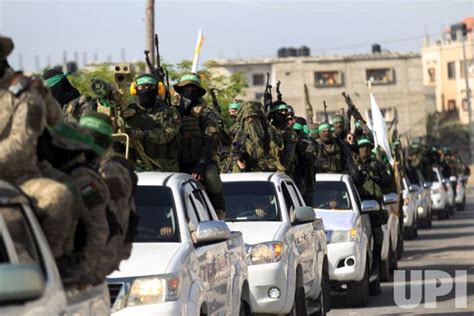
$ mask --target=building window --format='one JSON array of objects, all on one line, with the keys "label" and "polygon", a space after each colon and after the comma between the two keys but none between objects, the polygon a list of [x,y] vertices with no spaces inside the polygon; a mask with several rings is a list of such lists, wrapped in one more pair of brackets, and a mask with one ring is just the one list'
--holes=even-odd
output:
[{"label": "building window", "polygon": [[329,87],[342,86],[343,82],[342,81],[342,72],[340,71],[318,71],[314,73],[315,82],[315,86],[318,87]]},{"label": "building window", "polygon": [[[316,112],[316,121],[318,122],[322,122],[326,121],[326,115],[324,111],[320,111]],[[340,114],[340,111],[328,111],[327,113],[329,121],[330,122],[332,121],[332,117],[337,114]]]},{"label": "building window", "polygon": [[456,77],[455,66],[455,62],[449,62],[447,65],[448,75],[448,79],[455,79]]},{"label": "building window", "polygon": [[395,82],[394,71],[393,69],[389,68],[381,68],[377,69],[367,69],[366,72],[366,78],[369,82],[369,80],[374,84],[391,84]]},{"label": "building window", "polygon": [[462,107],[463,111],[468,111],[468,105],[467,100],[468,99],[464,98],[462,100]]},{"label": "building window", "polygon": [[454,111],[456,108],[456,104],[455,100],[448,100],[447,103],[447,111]]},{"label": "building window", "polygon": [[262,86],[266,83],[264,81],[264,74],[253,74],[252,77],[252,82],[253,86]]},{"label": "building window", "polygon": [[436,80],[435,75],[435,68],[429,68],[428,70],[429,82],[431,83],[435,83]]},{"label": "building window", "polygon": [[[471,61],[467,61],[467,65],[468,77],[472,77],[473,75],[474,67],[474,63]],[[464,61],[460,61],[460,77],[463,78],[464,78],[465,74],[464,69]]]}]

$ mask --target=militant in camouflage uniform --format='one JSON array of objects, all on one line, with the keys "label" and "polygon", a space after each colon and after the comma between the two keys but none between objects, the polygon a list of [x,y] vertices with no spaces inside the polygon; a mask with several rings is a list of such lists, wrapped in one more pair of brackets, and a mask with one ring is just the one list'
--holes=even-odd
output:
[{"label": "militant in camouflage uniform", "polygon": [[[371,156],[372,142],[367,138],[360,138],[357,143],[359,148],[359,157],[356,161],[356,165],[359,172],[358,178],[354,178],[361,200],[377,200],[382,206],[383,200],[383,192],[385,187],[391,186],[391,178],[383,164],[377,160],[373,159]],[[374,238],[374,248],[373,246],[374,262],[373,267],[378,268],[381,262],[381,253],[383,242],[383,232],[381,226],[387,223],[388,219],[388,212],[383,209],[377,212],[372,212],[369,214],[371,221],[372,230]]]},{"label": "militant in camouflage uniform", "polygon": [[76,88],[72,86],[67,77],[70,73],[64,73],[56,69],[51,69],[46,71],[43,75],[47,85],[50,89],[53,96],[62,107],[64,114],[64,120],[67,121],[77,122],[83,114],[93,112],[97,110],[97,103],[89,97],[80,94]]},{"label": "militant in camouflage uniform", "polygon": [[110,202],[110,194],[106,183],[98,172],[98,162],[103,151],[94,141],[93,137],[86,132],[70,124],[61,124],[51,129],[52,138],[51,143],[53,152],[50,162],[53,167],[69,174],[73,177],[80,189],[83,203],[85,207],[80,215],[76,236],[73,255],[68,258],[64,258],[65,275],[78,275],[81,284],[98,284],[104,280],[97,280],[95,273],[99,268],[101,255],[105,251],[110,233],[108,217],[108,206]]},{"label": "militant in camouflage uniform", "polygon": [[321,123],[319,126],[319,138],[316,142],[318,149],[318,172],[333,173],[347,173],[354,177],[355,177],[356,169],[351,155],[351,151],[347,146],[347,144],[332,136],[330,126],[328,123]]},{"label": "militant in camouflage uniform", "polygon": [[[43,177],[40,170],[37,154],[38,139],[43,132],[46,125],[55,125],[61,118],[61,111],[59,106],[40,81],[26,77],[19,73],[15,73],[9,66],[6,59],[13,49],[13,43],[10,38],[0,37],[0,149],[0,178],[20,187],[25,193],[31,197],[36,207],[36,213],[44,231],[54,256],[59,258],[64,252],[64,248],[72,218],[69,213],[72,197],[67,187],[62,183]],[[65,229],[58,230],[59,225]]]},{"label": "militant in camouflage uniform", "polygon": [[179,84],[174,84],[174,89],[180,96],[180,103],[179,107],[182,115],[181,141],[180,171],[191,174],[197,180],[202,182],[206,190],[219,218],[225,218],[225,204],[223,186],[219,173],[218,160],[219,148],[221,140],[221,124],[218,117],[214,111],[207,107],[202,99],[206,91],[201,85],[199,77],[195,74],[188,74],[181,77]]},{"label": "militant in camouflage uniform", "polygon": [[310,206],[313,205],[315,178],[317,170],[317,155],[308,136],[309,132],[310,132],[305,119],[301,117],[296,117],[295,122],[292,127],[296,132],[298,136],[298,143],[296,146],[296,163],[294,179],[295,183],[302,195],[306,205]]},{"label": "militant in camouflage uniform", "polygon": [[285,173],[291,176],[293,175],[295,166],[295,159],[296,146],[298,142],[298,137],[294,129],[289,125],[289,121],[292,117],[289,111],[290,109],[288,105],[282,101],[277,101],[271,106],[269,118],[271,123],[280,133],[282,139],[283,145],[283,149],[280,155],[280,160],[285,169]]},{"label": "militant in camouflage uniform", "polygon": [[236,128],[231,155],[226,163],[225,172],[252,172],[259,171],[263,172],[268,171],[284,171],[284,167],[280,162],[280,155],[283,145],[279,133],[273,126],[269,124],[263,112],[261,103],[256,102],[243,102],[236,121]]},{"label": "militant in camouflage uniform", "polygon": [[[107,184],[110,194],[110,202],[107,209],[114,214],[109,214],[109,221],[110,233],[107,245],[101,256],[98,269],[95,272],[98,279],[102,280],[109,274],[117,269],[121,261],[126,259],[130,256],[132,244],[128,237],[129,227],[132,231],[134,228],[129,226],[129,222],[135,222],[136,218],[136,212],[134,198],[133,194],[138,180],[132,166],[127,160],[113,152],[112,146],[112,121],[108,115],[101,113],[91,113],[82,116],[80,120],[80,126],[88,131],[90,135],[94,137],[95,143],[99,145],[105,152],[102,156],[99,162],[99,172]],[[110,224],[114,221],[114,226]]]},{"label": "militant in camouflage uniform", "polygon": [[127,126],[127,132],[131,137],[133,141],[137,141],[142,145],[144,152],[139,151],[137,147],[132,150],[131,159],[139,169],[152,170],[158,170],[164,172],[178,172],[179,168],[178,159],[179,155],[180,139],[181,117],[178,111],[175,107],[169,105],[158,97],[158,92],[159,82],[157,76],[150,74],[143,74],[135,79],[131,89],[133,94],[138,95],[138,104],[132,104],[128,107],[125,122]]}]

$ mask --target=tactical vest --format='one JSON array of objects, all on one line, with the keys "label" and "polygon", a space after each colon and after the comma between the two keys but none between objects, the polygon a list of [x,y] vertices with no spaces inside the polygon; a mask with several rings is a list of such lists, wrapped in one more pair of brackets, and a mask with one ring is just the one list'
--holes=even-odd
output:
[{"label": "tactical vest", "polygon": [[383,192],[381,187],[372,180],[372,178],[376,177],[375,171],[376,165],[375,167],[376,161],[371,161],[370,163],[366,163],[360,162],[359,169],[365,177],[365,180],[363,184],[363,192],[360,192],[362,197],[366,197],[368,196],[380,202],[383,200]]},{"label": "tactical vest", "polygon": [[[148,136],[143,140],[143,145],[146,155],[153,159],[177,159],[179,152],[179,138],[178,136],[166,143],[159,143],[154,139]],[[165,127],[166,123],[167,108],[163,110],[155,110],[150,113],[136,112],[138,113],[127,121],[129,126],[143,130],[162,129]]]},{"label": "tactical vest", "polygon": [[317,141],[321,150],[320,155],[320,159],[321,157],[323,162],[321,166],[324,172],[330,172],[337,173],[342,172],[343,168],[342,163],[342,155],[340,147],[335,140],[329,144],[324,143],[320,138]]},{"label": "tactical vest", "polygon": [[199,119],[191,115],[182,117],[181,138],[181,164],[189,164],[197,162],[201,157],[203,145],[204,138],[202,134]]}]

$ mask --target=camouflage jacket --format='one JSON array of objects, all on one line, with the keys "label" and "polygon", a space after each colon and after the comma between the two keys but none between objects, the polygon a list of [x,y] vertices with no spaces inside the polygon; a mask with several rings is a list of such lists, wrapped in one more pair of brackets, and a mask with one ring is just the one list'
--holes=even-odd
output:
[{"label": "camouflage jacket", "polygon": [[66,104],[63,105],[63,110],[64,114],[63,118],[65,122],[78,121],[82,115],[97,111],[97,104],[94,100],[87,96],[82,95],[72,100]]},{"label": "camouflage jacket", "polygon": [[28,178],[40,176],[36,150],[37,148],[38,138],[42,133],[46,125],[55,125],[61,118],[61,110],[59,105],[54,99],[48,90],[40,82],[24,76],[19,73],[15,73],[11,70],[7,69],[6,73],[0,81],[0,178],[17,184]]},{"label": "camouflage jacket", "polygon": [[380,161],[370,158],[363,161],[359,157],[355,162],[357,169],[359,170],[360,176],[356,183],[360,196],[362,200],[367,199],[375,199],[381,203],[383,199],[383,194],[386,187],[391,187],[392,180],[385,167]]},{"label": "camouflage jacket", "polygon": [[[139,141],[143,147],[145,154],[152,159],[168,159],[177,161],[179,154],[180,139],[181,117],[177,109],[164,103],[161,103],[151,109],[147,110],[135,104],[130,105],[128,111],[134,113],[125,119],[126,129],[137,129],[143,131],[144,135],[143,139],[133,140],[132,145],[134,141]],[[134,158],[132,154],[132,160],[139,160],[142,158],[135,147],[134,154]]]},{"label": "camouflage jacket", "polygon": [[181,147],[182,151],[180,160],[182,164],[195,164],[199,163],[207,165],[211,162],[218,162],[218,157],[220,142],[221,125],[217,116],[216,113],[205,105],[201,104],[193,107],[190,114],[183,117],[183,122],[181,130]]}]

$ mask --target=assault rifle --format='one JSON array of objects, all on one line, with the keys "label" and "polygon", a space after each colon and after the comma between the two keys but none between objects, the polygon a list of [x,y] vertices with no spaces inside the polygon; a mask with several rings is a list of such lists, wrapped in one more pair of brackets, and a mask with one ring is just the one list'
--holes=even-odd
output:
[{"label": "assault rifle", "polygon": [[272,105],[273,101],[272,100],[272,86],[269,82],[270,75],[267,71],[267,78],[264,93],[264,111],[268,117],[269,112],[270,114],[270,109]]}]

